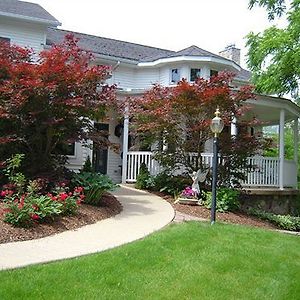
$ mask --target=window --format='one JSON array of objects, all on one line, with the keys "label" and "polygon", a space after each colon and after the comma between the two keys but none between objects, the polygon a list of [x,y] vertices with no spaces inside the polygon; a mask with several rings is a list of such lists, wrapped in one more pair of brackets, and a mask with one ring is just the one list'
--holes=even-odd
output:
[{"label": "window", "polygon": [[61,155],[74,156],[75,156],[75,143],[60,143],[56,146],[55,151],[56,153]]},{"label": "window", "polygon": [[193,82],[198,78],[201,77],[201,69],[192,68],[190,74],[190,81]]},{"label": "window", "polygon": [[1,37],[0,35],[0,43],[5,43],[10,44],[10,39],[9,38]]},{"label": "window", "polygon": [[179,82],[180,80],[180,73],[179,69],[172,69],[171,72],[171,83],[174,83],[175,84]]},{"label": "window", "polygon": [[218,75],[218,71],[214,70],[210,70],[210,77],[213,77]]}]

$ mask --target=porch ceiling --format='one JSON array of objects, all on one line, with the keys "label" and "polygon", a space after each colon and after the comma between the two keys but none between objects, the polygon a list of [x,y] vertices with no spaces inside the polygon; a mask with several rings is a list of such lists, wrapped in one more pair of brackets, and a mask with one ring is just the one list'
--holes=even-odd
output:
[{"label": "porch ceiling", "polygon": [[251,108],[245,115],[245,119],[249,120],[250,119],[256,118],[267,125],[275,125],[279,124],[280,112],[283,108],[285,111],[285,121],[288,122],[293,120],[297,117],[300,118],[300,107],[298,106],[290,100],[282,98],[268,96],[264,96],[258,95],[256,100],[248,100],[247,103]]}]

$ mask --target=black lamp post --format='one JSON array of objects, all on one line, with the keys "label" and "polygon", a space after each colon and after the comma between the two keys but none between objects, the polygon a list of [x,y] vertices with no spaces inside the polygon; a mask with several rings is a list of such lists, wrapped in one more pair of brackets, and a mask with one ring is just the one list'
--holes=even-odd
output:
[{"label": "black lamp post", "polygon": [[218,136],[222,131],[224,127],[224,123],[222,119],[219,117],[220,113],[218,106],[215,113],[215,117],[212,120],[210,126],[211,130],[214,134],[213,143],[213,152],[212,173],[212,194],[211,215],[211,224],[214,224],[216,219],[216,199],[217,179],[218,157]]}]

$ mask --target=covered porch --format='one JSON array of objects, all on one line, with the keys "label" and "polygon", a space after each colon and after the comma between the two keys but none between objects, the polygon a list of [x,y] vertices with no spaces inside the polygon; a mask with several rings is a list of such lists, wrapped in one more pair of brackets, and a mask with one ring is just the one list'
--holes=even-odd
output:
[{"label": "covered porch", "polygon": [[[251,108],[245,117],[250,119],[255,118],[261,123],[252,130],[261,132],[264,126],[274,126],[278,135],[278,157],[266,157],[259,155],[248,158],[248,163],[252,166],[251,170],[243,170],[246,175],[246,179],[241,183],[243,187],[251,189],[275,189],[280,190],[291,189],[297,189],[298,157],[298,137],[299,133],[298,120],[300,113],[300,108],[291,101],[286,99],[268,96],[258,95],[256,100],[248,100],[247,103]],[[142,163],[146,164],[151,175],[156,175],[162,171],[162,169],[158,162],[154,160],[152,151],[129,151],[128,146],[129,120],[125,115],[124,124],[122,174],[122,182],[134,183],[136,181],[140,166]],[[285,153],[285,126],[288,122],[293,131],[293,143],[294,152],[293,159],[287,159]],[[202,162],[211,168],[213,153],[202,153],[201,158]],[[239,121],[236,117],[233,117],[231,127],[231,135],[238,137],[237,125]]]},{"label": "covered porch", "polygon": [[[252,166],[251,171],[245,169],[246,179],[241,183],[244,188],[280,188],[280,158],[256,156],[257,157],[248,158],[248,164]],[[136,181],[139,169],[142,163],[146,165],[151,175],[158,175],[162,170],[158,162],[154,160],[152,152],[142,151],[129,151],[127,154],[127,159],[126,182],[131,183],[137,182]],[[283,167],[283,176],[282,180],[283,188],[297,188],[297,173],[296,162],[289,160],[284,160]],[[211,168],[212,166],[212,161],[213,153],[202,153],[201,156],[202,163]]]}]

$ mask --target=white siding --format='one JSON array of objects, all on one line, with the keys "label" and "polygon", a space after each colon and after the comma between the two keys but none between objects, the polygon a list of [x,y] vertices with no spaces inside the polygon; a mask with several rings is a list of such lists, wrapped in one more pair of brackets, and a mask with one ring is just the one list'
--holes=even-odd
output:
[{"label": "white siding", "polygon": [[91,159],[92,157],[92,153],[90,149],[86,147],[85,147],[80,143],[75,142],[75,155],[73,156],[68,156],[68,160],[66,166],[70,169],[76,172],[77,172],[81,169],[85,162],[88,156],[90,156]]},{"label": "white siding", "polygon": [[153,85],[154,84],[159,82],[159,69],[157,68],[153,68],[155,69],[151,69],[137,70],[135,76],[135,87],[133,88],[141,89],[145,88],[147,89],[152,87]]},{"label": "white siding", "polygon": [[120,88],[131,88],[131,89],[135,88],[134,83],[134,69],[130,68],[122,67],[120,66],[113,72],[112,77],[109,81],[115,84]]},{"label": "white siding", "polygon": [[[121,182],[121,164],[122,166],[121,153],[122,150],[120,146],[119,152],[111,149],[109,149],[108,153],[107,174],[114,182],[119,183]],[[121,139],[114,134],[115,128],[119,123],[118,117],[116,112],[110,112],[109,115],[109,141],[118,145],[120,145],[121,141]]]},{"label": "white siding", "polygon": [[160,69],[159,76],[159,83],[164,86],[168,86],[170,83],[170,72],[171,68],[167,67],[164,67]]},{"label": "white siding", "polygon": [[11,44],[15,44],[22,47],[28,47],[32,48],[36,53],[42,50],[46,41],[46,27],[41,25],[33,24],[25,22],[13,21],[7,18],[1,17],[0,20],[0,37],[6,37],[11,39]]}]

